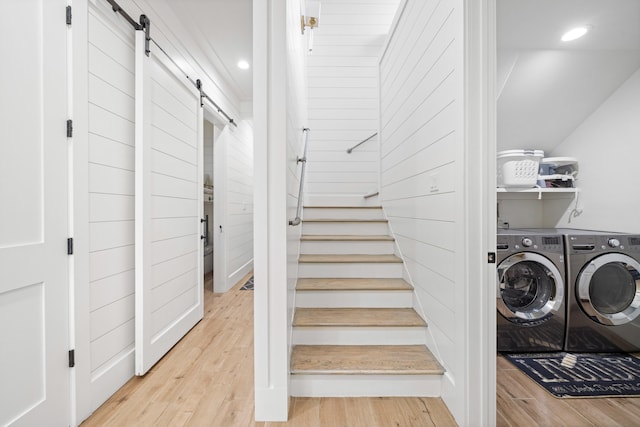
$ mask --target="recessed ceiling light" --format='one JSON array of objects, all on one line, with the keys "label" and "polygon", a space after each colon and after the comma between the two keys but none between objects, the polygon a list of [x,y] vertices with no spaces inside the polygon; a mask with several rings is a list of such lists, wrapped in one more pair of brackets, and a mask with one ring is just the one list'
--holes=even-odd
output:
[{"label": "recessed ceiling light", "polygon": [[590,27],[591,26],[580,26],[582,27],[577,27],[570,30],[563,35],[561,39],[563,41],[572,41],[577,39],[583,36],[589,31]]},{"label": "recessed ceiling light", "polygon": [[242,60],[238,62],[237,65],[240,69],[246,70],[247,69],[250,67],[248,62],[244,60]]}]

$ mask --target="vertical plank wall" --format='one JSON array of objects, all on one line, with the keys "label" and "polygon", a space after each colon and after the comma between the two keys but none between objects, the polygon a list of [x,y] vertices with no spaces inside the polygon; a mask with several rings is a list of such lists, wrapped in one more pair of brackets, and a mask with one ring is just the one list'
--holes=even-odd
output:
[{"label": "vertical plank wall", "polygon": [[408,0],[380,63],[381,155],[381,200],[414,285],[417,298],[429,324],[430,348],[440,356],[447,373],[442,397],[451,397],[456,377],[461,374],[465,364],[457,351],[463,343],[459,333],[461,320],[464,316],[458,298],[462,284],[458,272],[462,270],[457,263],[464,259],[463,248],[458,247],[463,227],[461,223],[462,198],[461,177],[463,171],[462,87],[461,3],[455,0],[430,1]]},{"label": "vertical plank wall", "polygon": [[99,4],[94,7],[90,2],[88,22],[89,100],[88,112],[89,130],[89,216],[90,357],[92,407],[97,407],[133,375],[134,335],[134,96],[134,31],[110,15],[111,10]]},{"label": "vertical plank wall", "polygon": [[377,68],[380,52],[398,4],[399,0],[368,0],[364,6],[360,1],[348,0],[323,0],[319,26],[315,31],[313,49],[308,58],[308,78],[309,126],[311,130],[306,191],[308,200],[312,203],[335,202],[342,199],[346,204],[363,201],[362,195],[378,190],[378,139],[374,138],[361,146],[351,154],[345,153],[348,148],[377,132],[378,126],[378,72]]}]

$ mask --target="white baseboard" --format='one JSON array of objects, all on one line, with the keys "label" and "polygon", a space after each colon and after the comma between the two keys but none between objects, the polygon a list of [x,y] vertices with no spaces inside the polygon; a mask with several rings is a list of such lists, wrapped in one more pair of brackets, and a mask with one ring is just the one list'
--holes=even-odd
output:
[{"label": "white baseboard", "polygon": [[289,408],[289,396],[286,388],[283,387],[279,388],[276,387],[272,388],[255,388],[255,421],[260,422],[285,422],[288,420]]},{"label": "white baseboard", "polygon": [[438,375],[305,375],[291,375],[291,395],[297,397],[440,397],[442,386],[442,376]]},{"label": "white baseboard", "polygon": [[253,258],[250,260],[241,267],[232,273],[227,277],[226,282],[224,288],[220,289],[217,288],[215,282],[213,283],[216,288],[215,292],[226,292],[234,286],[246,275],[253,269]]}]

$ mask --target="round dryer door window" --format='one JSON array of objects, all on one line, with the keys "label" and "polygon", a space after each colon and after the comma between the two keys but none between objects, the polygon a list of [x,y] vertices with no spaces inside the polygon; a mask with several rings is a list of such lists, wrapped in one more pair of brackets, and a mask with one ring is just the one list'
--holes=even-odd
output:
[{"label": "round dryer door window", "polygon": [[522,252],[510,256],[500,263],[497,270],[498,276],[498,290],[497,307],[499,312],[506,318],[515,323],[524,323],[545,321],[562,308],[564,297],[564,285],[560,271],[550,260],[543,256],[535,253]]},{"label": "round dryer door window", "polygon": [[620,325],[631,322],[640,315],[640,264],[632,258],[623,254],[604,254],[590,261],[578,275],[576,283],[576,291],[578,300],[583,310],[594,320],[605,325]]}]

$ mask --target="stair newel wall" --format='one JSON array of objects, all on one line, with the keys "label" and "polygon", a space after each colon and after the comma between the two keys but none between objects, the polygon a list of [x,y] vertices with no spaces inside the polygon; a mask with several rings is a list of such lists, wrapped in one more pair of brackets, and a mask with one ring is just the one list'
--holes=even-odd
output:
[{"label": "stair newel wall", "polygon": [[254,325],[255,413],[256,421],[280,422],[288,419],[290,394],[289,365],[292,321],[299,246],[300,227],[288,226],[288,219],[296,215],[299,182],[297,158],[302,151],[300,133],[306,122],[306,39],[300,33],[300,3],[282,0],[253,0],[253,49],[254,176],[254,238],[255,258]]}]

